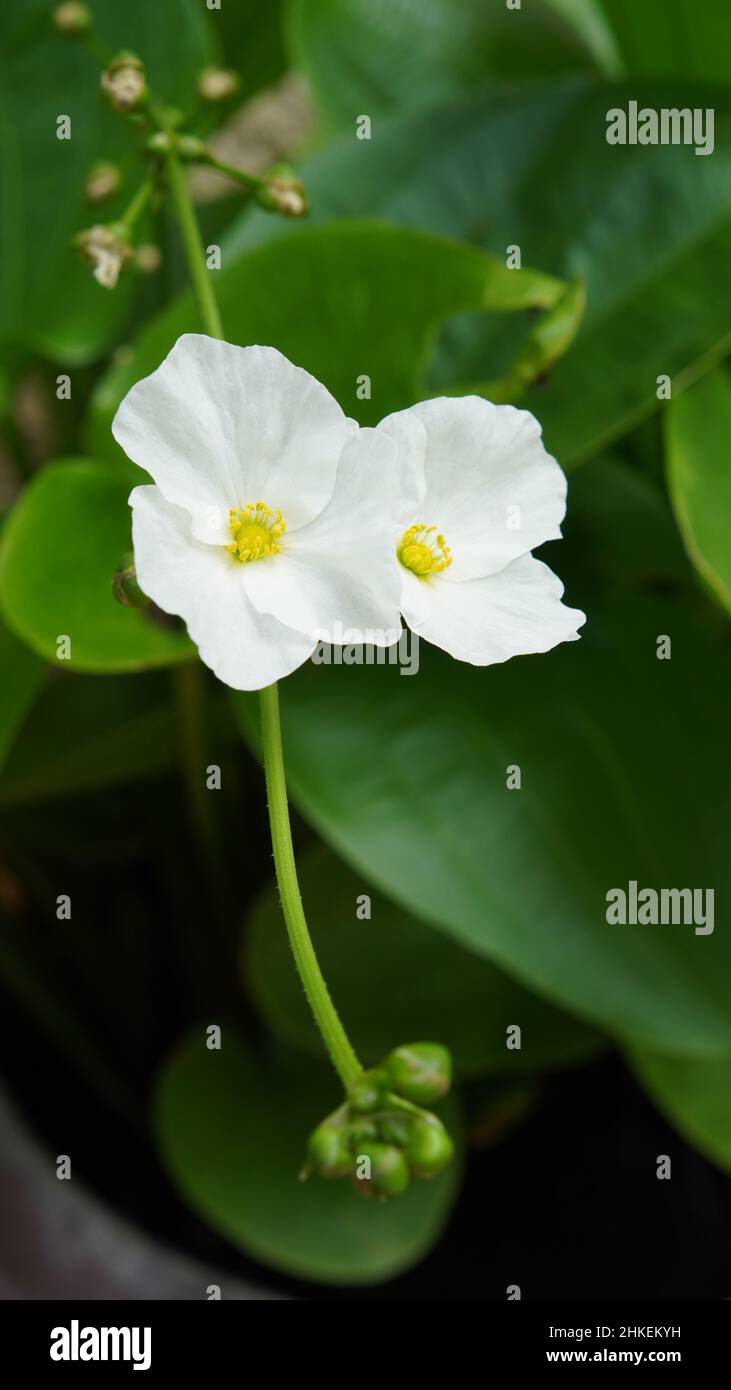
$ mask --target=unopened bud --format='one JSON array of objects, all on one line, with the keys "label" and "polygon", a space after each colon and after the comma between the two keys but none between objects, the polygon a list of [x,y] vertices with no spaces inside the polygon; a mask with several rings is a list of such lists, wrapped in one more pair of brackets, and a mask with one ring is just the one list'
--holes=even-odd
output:
[{"label": "unopened bud", "polygon": [[348,1088],[347,1093],[349,1105],[354,1110],[361,1113],[370,1111],[377,1108],[386,1090],[386,1077],[382,1071],[374,1068],[363,1072]]},{"label": "unopened bud", "polygon": [[352,1159],[345,1141],[342,1127],[331,1121],[324,1121],[311,1134],[308,1143],[308,1158],[318,1175],[324,1178],[331,1179],[343,1177],[351,1170]]},{"label": "unopened bud", "polygon": [[204,69],[201,73],[198,80],[198,90],[202,98],[209,102],[219,102],[227,100],[234,96],[240,87],[240,79],[237,73],[230,69],[220,68],[211,66]]},{"label": "unopened bud", "polygon": [[67,0],[67,3],[60,4],[53,11],[51,17],[55,28],[62,34],[72,37],[80,35],[90,30],[92,26],[92,16],[87,6],[74,0]]},{"label": "unopened bud", "polygon": [[391,1087],[398,1094],[418,1105],[430,1105],[446,1094],[451,1084],[451,1060],[449,1052],[441,1044],[425,1042],[405,1045],[392,1051],[385,1063]]},{"label": "unopened bud", "polygon": [[142,243],[137,249],[135,256],[135,262],[138,270],[144,274],[154,274],[159,270],[162,260],[162,254],[160,248],[153,243]]},{"label": "unopened bud", "polygon": [[147,91],[144,66],[138,56],[124,51],[115,58],[101,76],[102,91],[113,108],[122,113],[129,113],[138,109],[144,102],[147,96]]},{"label": "unopened bud", "polygon": [[436,1176],[450,1163],[454,1153],[454,1145],[445,1128],[435,1116],[425,1116],[412,1120],[405,1152],[412,1172],[417,1177],[427,1180]]},{"label": "unopened bud", "polygon": [[134,555],[130,552],[124,556],[117,571],[112,579],[112,590],[114,598],[123,606],[140,608],[147,606],[151,601],[141,590],[137,581]]},{"label": "unopened bud", "polygon": [[91,169],[86,181],[84,190],[87,200],[94,203],[98,203],[108,200],[119,190],[121,183],[121,174],[119,169],[116,165],[109,162],[100,162]]},{"label": "unopened bud", "polygon": [[97,225],[79,233],[74,240],[74,244],[79,254],[92,268],[94,277],[103,288],[111,289],[116,286],[121,271],[131,258],[133,253],[129,241],[127,231],[123,224]]},{"label": "unopened bud", "polygon": [[[400,1149],[394,1146],[372,1141],[366,1141],[355,1156],[354,1172],[357,1187],[367,1192],[373,1189],[380,1195],[390,1197],[401,1195],[409,1186],[410,1176],[408,1164]],[[364,1165],[362,1160],[367,1160],[370,1170],[370,1176],[360,1176],[359,1171]]]},{"label": "unopened bud", "polygon": [[411,1123],[411,1117],[406,1115],[393,1112],[387,1115],[378,1122],[378,1135],[383,1141],[404,1149],[410,1137]]},{"label": "unopened bud", "polygon": [[164,130],[158,130],[149,135],[146,141],[146,148],[150,153],[163,155],[168,153],[176,148],[176,137]]},{"label": "unopened bud", "polygon": [[309,206],[307,195],[303,184],[289,165],[281,164],[273,167],[264,177],[262,185],[256,193],[257,200],[262,207],[289,217],[300,217],[307,213]]},{"label": "unopened bud", "polygon": [[176,142],[176,147],[180,157],[186,160],[197,161],[201,161],[208,157],[209,152],[204,142],[200,138],[190,135],[180,135]]},{"label": "unopened bud", "polygon": [[351,1150],[355,1150],[358,1145],[370,1140],[379,1138],[379,1126],[365,1115],[347,1125],[348,1140]]}]

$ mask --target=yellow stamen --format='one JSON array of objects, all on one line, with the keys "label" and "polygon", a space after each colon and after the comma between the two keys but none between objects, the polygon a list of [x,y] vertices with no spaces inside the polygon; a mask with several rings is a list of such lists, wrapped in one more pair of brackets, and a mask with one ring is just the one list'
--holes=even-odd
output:
[{"label": "yellow stamen", "polygon": [[229,512],[229,524],[233,542],[227,545],[226,549],[232,553],[238,561],[247,562],[263,558],[281,551],[280,539],[286,529],[281,512],[273,510],[262,501],[246,505],[243,509],[232,508]]},{"label": "yellow stamen", "polygon": [[437,532],[436,526],[427,527],[421,523],[416,523],[406,530],[397,549],[397,555],[400,563],[421,578],[444,571],[452,562],[451,553],[443,535]]}]

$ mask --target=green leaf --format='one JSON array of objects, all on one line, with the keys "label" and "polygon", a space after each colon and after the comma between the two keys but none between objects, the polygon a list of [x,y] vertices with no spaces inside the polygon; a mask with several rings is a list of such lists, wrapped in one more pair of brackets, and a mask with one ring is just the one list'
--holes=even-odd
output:
[{"label": "green leaf", "polygon": [[483,88],[491,81],[522,80],[595,66],[596,27],[591,24],[592,4],[573,1],[579,22],[577,29],[560,14],[560,7],[547,0],[531,0],[530,14],[508,9],[503,1],[487,3],[483,0],[423,0],[416,7],[411,0],[293,0],[289,12],[289,29],[295,63],[306,71],[326,125],[349,127],[352,136],[358,116],[367,112],[371,119],[444,102]]},{"label": "green leaf", "polygon": [[[608,925],[606,896],[613,888],[710,885],[721,902],[731,888],[724,828],[731,791],[719,751],[726,746],[728,660],[711,627],[689,611],[681,594],[658,597],[652,572],[645,583],[615,589],[590,576],[592,555],[601,555],[612,533],[613,509],[604,517],[603,469],[594,467],[579,474],[572,493],[584,497],[582,528],[576,532],[572,500],[569,505],[571,548],[551,561],[564,569],[572,548],[581,558],[567,600],[586,603],[590,615],[580,641],[482,670],[456,662],[422,642],[419,673],[403,678],[396,666],[306,666],[286,683],[282,697],[287,772],[293,798],[322,836],[362,873],[401,904],[499,965],[545,997],[635,1045],[701,1056],[731,1047],[727,983],[731,960],[731,937],[722,931],[700,938],[692,929]],[[672,637],[672,660],[657,660],[657,637]],[[507,770],[521,767],[522,789],[507,790]],[[627,550],[633,533],[622,532],[615,540]]]},{"label": "green leaf", "polygon": [[726,371],[718,369],[668,405],[665,432],[668,485],[678,524],[691,560],[711,590],[727,610],[731,610],[731,470],[728,462],[731,445],[731,381]]},{"label": "green leaf", "polygon": [[[467,246],[421,232],[389,228],[376,223],[355,222],[305,230],[296,239],[286,235],[245,255],[217,276],[216,287],[227,340],[240,343],[271,343],[322,381],[350,414],[367,425],[420,398],[428,354],[440,323],[455,312],[492,310],[497,313],[553,305],[564,288],[559,280],[527,269],[517,274],[491,256]],[[181,333],[199,328],[197,315],[190,296],[160,315],[142,334],[129,360],[103,376],[95,395],[89,437],[96,449],[111,453],[110,424],[118,403],[134,382],[156,368]],[[363,373],[371,378],[371,399],[360,400],[356,394]]]},{"label": "green leaf", "polygon": [[628,1058],[640,1081],[671,1122],[698,1148],[721,1167],[731,1171],[731,1108],[728,1103],[731,1090],[731,1056],[705,1060],[695,1060],[685,1057],[636,1052]]},{"label": "green leaf", "polygon": [[[338,1083],[329,1068],[298,1056],[276,1062],[257,1061],[231,1027],[223,1026],[221,1051],[208,1051],[203,1027],[188,1038],[164,1066],[156,1089],[155,1126],[162,1157],[174,1182],[191,1206],[221,1234],[246,1253],[286,1273],[331,1284],[371,1284],[390,1278],[416,1263],[436,1241],[446,1221],[460,1181],[457,1161],[433,1182],[414,1182],[404,1197],[385,1203],[365,1201],[346,1180],[329,1183],[313,1178],[301,1185],[297,1180],[309,1133],[340,1101]],[[453,1104],[439,1109],[454,1136],[456,1116]]]},{"label": "green leaf", "polygon": [[37,657],[0,622],[0,669],[2,673],[0,684],[0,769],[5,764],[17,733],[37,696],[43,680],[44,670]]},{"label": "green leaf", "polygon": [[727,5],[713,0],[662,0],[601,0],[601,4],[615,37],[621,62],[629,73],[639,76],[675,76],[685,78],[698,78],[729,83],[728,55],[731,50],[731,11]]},{"label": "green leaf", "polygon": [[70,657],[61,659],[62,669],[102,673],[135,670],[165,665],[191,657],[195,650],[183,631],[156,622],[150,609],[123,608],[112,598],[111,580],[123,555],[131,549],[129,495],[132,471],[114,470],[91,461],[74,459],[54,462],[29,484],[6,522],[0,556],[0,599],[8,626],[43,658],[58,662],[58,637],[70,637]]},{"label": "green leaf", "polygon": [[[575,344],[543,383],[520,400],[543,422],[547,444],[565,466],[584,461],[658,409],[657,376],[671,375],[675,397],[731,349],[731,99],[727,90],[676,82],[595,84],[561,81],[546,87],[492,93],[461,104],[393,120],[370,143],[345,135],[303,169],[315,220],[367,214],[475,242],[504,260],[507,246],[520,245],[524,261],[567,280],[584,274],[587,286],[587,313]],[[503,376],[518,348],[517,325],[470,315],[447,326],[429,381],[434,392]],[[606,112],[631,100],[653,107],[716,107],[716,146],[712,158],[697,158],[689,146],[608,146]],[[274,235],[262,212],[234,223],[222,249],[226,260]]]},{"label": "green leaf", "polygon": [[[409,1039],[434,1038],[449,1047],[457,1074],[520,1075],[582,1059],[597,1049],[601,1040],[576,1020],[551,1007],[490,964],[396,906],[320,845],[298,856],[298,874],[314,943],[323,972],[356,1050],[367,1065],[374,1064],[393,1047]],[[292,960],[276,889],[273,883],[265,889],[251,913],[244,939],[243,965],[246,983],[261,1013],[278,1037],[319,1056],[323,1049]],[[371,919],[362,921],[355,916],[358,897],[365,892],[372,898]],[[506,1028],[518,1024],[521,1029],[521,1050],[506,1050]]]},{"label": "green leaf", "polygon": [[284,0],[269,0],[263,7],[259,0],[236,0],[236,4],[224,3],[209,13],[226,64],[236,70],[241,79],[240,101],[248,101],[258,90],[272,85],[288,69],[282,30]]},{"label": "green leaf", "polygon": [[[127,275],[113,292],[100,287],[72,249],[71,239],[79,228],[115,218],[127,204],[143,174],[138,155],[139,133],[128,121],[102,106],[99,93],[99,65],[80,41],[61,37],[51,25],[49,0],[24,0],[22,6],[3,5],[0,15],[0,201],[4,210],[0,238],[0,340],[22,341],[50,357],[74,364],[87,362],[117,337],[129,310],[135,280]],[[145,61],[152,84],[161,100],[190,107],[196,75],[215,52],[207,10],[195,0],[167,0],[165,5],[150,4],[148,0],[126,0],[123,5],[96,6],[99,36],[112,51],[130,47]],[[83,185],[91,166],[101,158],[119,163],[125,174],[124,189],[101,208],[84,201]],[[70,116],[71,139],[57,139],[57,117]]]},{"label": "green leaf", "polygon": [[[89,676],[65,675],[46,686],[15,745],[0,776],[0,807],[14,806],[67,797],[155,777],[172,765],[176,755],[175,723],[165,676],[121,677],[101,682]],[[21,649],[35,661],[25,646]]]}]

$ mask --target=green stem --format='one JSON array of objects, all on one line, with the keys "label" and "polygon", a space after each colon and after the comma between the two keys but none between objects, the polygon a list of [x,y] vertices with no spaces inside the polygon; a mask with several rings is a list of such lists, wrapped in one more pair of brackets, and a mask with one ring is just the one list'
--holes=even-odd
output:
[{"label": "green stem", "polygon": [[205,262],[205,253],[195,212],[188,190],[185,173],[177,154],[171,149],[165,155],[170,191],[183,242],[188,268],[202,323],[206,332],[213,338],[223,338],[223,330],[221,318]]},{"label": "green stem", "polygon": [[[312,944],[301,901],[291,835],[280,725],[278,687],[274,684],[260,692],[263,751],[271,833],[276,873],[286,928],[301,981],[326,1047],[342,1083],[346,1087],[362,1073],[362,1067],[351,1045],[331,999]],[[222,338],[222,326],[217,304],[205,266],[203,247],[194,208],[188,192],[184,171],[175,152],[171,149],[166,155],[169,185],[184,244],[188,266],[203,326],[212,337]]]},{"label": "green stem", "polygon": [[78,35],[84,45],[103,69],[107,68],[112,61],[115,55],[99,37],[91,30],[87,30]]},{"label": "green stem", "polygon": [[238,182],[251,191],[266,187],[266,182],[261,178],[237,167],[220,160],[208,151],[206,155],[200,162],[233,180]]},{"label": "green stem", "polygon": [[290,942],[302,984],[324,1042],[343,1085],[347,1087],[361,1074],[362,1068],[346,1034],[333,1003],[319,965],[305,919],[297,878],[289,815],[280,723],[278,687],[274,684],[260,691],[262,739],[271,834],[276,872],[282,908]]},{"label": "green stem", "polygon": [[153,181],[148,178],[143,181],[119,220],[131,231],[147,205],[153,189]]}]

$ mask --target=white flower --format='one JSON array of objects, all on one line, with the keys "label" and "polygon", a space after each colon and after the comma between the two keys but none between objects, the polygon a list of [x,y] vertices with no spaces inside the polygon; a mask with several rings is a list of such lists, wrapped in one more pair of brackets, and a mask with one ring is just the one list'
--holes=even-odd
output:
[{"label": "white flower", "polygon": [[560,524],[565,512],[566,478],[542,444],[540,425],[529,412],[471,397],[433,399],[387,417],[377,429],[398,443],[401,507],[394,539],[401,579],[401,610],[412,631],[461,660],[477,665],[500,663],[520,653],[543,652],[563,641],[575,640],[586,615],[561,604],[563,586],[549,568],[529,554],[533,547],[561,535]]},{"label": "white flower", "polygon": [[239,347],[191,333],[180,338],[159,369],[130,389],[113,422],[113,435],[131,458],[151,475],[156,485],[136,487],[131,495],[135,560],[140,587],[164,611],[182,616],[201,656],[223,682],[237,689],[256,689],[271,684],[298,667],[331,632],[353,629],[375,645],[391,645],[400,635],[398,574],[393,559],[392,522],[396,484],[396,446],[375,430],[358,428],[322,385],[271,347]]}]

